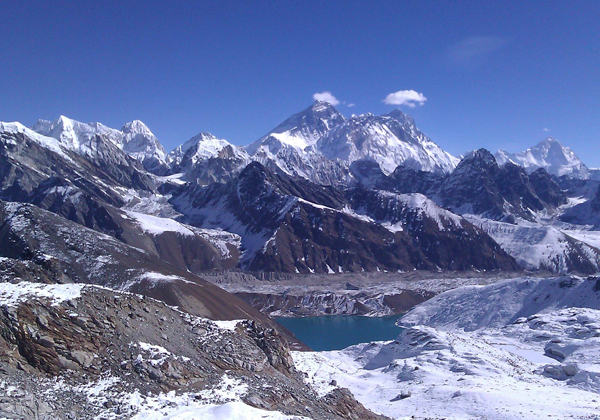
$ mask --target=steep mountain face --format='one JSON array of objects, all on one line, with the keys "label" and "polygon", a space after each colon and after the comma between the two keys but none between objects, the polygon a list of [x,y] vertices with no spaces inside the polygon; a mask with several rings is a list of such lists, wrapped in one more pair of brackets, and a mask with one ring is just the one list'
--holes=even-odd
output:
[{"label": "steep mountain face", "polygon": [[64,148],[74,151],[83,155],[94,153],[93,140],[99,135],[105,138],[117,147],[122,145],[122,140],[123,134],[117,130],[105,126],[99,123],[84,123],[70,119],[62,115],[55,121],[40,120],[32,126],[32,130],[44,136],[51,137],[57,139]]},{"label": "steep mountain face", "polygon": [[343,162],[332,161],[323,156],[315,147],[319,139],[332,129],[345,121],[344,117],[332,106],[328,102],[316,101],[313,105],[301,112],[290,117],[269,133],[246,147],[246,151],[251,155],[253,161],[257,161],[274,171],[278,168],[289,175],[302,177],[324,185],[333,185],[346,182],[348,175],[347,165]]},{"label": "steep mountain face", "polygon": [[545,168],[551,175],[561,176],[565,175],[570,177],[587,179],[590,174],[589,170],[586,166],[569,147],[566,147],[552,137],[547,138],[535,146],[522,152],[509,153],[500,149],[495,155],[497,160],[500,165],[510,162],[524,167],[528,172],[532,172],[539,168]]},{"label": "steep mountain face", "polygon": [[592,226],[594,230],[600,229],[600,182],[589,180],[570,179],[562,178],[560,181],[563,188],[567,188],[567,192],[572,199],[574,204],[573,206],[568,206],[559,217],[561,221],[578,225],[588,226]]},{"label": "steep mountain face", "polygon": [[88,144],[96,143],[95,153],[83,155],[66,149],[53,138],[42,136],[22,126],[3,124],[0,128],[0,154],[2,158],[0,178],[0,198],[4,200],[33,203],[89,227],[110,235],[116,234],[119,230],[106,210],[105,205],[120,207],[127,203],[127,191],[137,191],[141,193],[152,194],[156,192],[155,182],[149,174],[143,170],[140,164],[101,136],[97,136],[89,140]]},{"label": "steep mountain face", "polygon": [[448,175],[444,175],[421,171],[400,165],[390,176],[385,175],[374,162],[357,161],[350,168],[356,181],[367,188],[404,194],[415,193],[424,194],[457,214],[476,214],[498,220],[505,218],[511,219],[516,216],[530,220],[535,213],[545,209],[553,209],[567,202],[565,194],[544,169],[540,169],[529,175],[520,167],[511,163],[499,166],[492,155],[483,148],[464,157],[454,171]]},{"label": "steep mountain face", "polygon": [[356,188],[347,191],[347,195],[354,213],[368,217],[393,232],[401,229],[411,236],[413,244],[422,252],[426,259],[440,268],[455,270],[463,270],[475,267],[491,270],[503,268],[516,270],[517,266],[492,238],[463,218],[447,210],[443,209],[422,194],[400,194]]},{"label": "steep mountain face", "polygon": [[333,106],[326,102],[320,101],[316,101],[313,105],[301,112],[294,115],[286,120],[266,135],[245,148],[249,154],[253,155],[257,153],[259,149],[267,150],[272,154],[276,156],[280,149],[290,147],[301,150],[305,150],[309,147],[315,145],[319,139],[332,129],[343,123],[345,119]]},{"label": "steep mountain face", "polygon": [[440,173],[450,172],[457,164],[458,160],[446,152],[417,130],[413,120],[398,110],[386,116],[375,116],[370,114],[355,116],[331,130],[317,144],[317,149],[329,159],[338,159],[349,163],[361,159],[370,159],[377,162],[384,173],[390,174],[400,165],[419,170]]},{"label": "steep mountain face", "polygon": [[173,173],[183,173],[186,180],[202,185],[207,185],[216,182],[225,182],[238,173],[249,163],[250,158],[244,149],[233,145],[225,140],[219,139],[209,133],[200,133],[185,143],[179,146],[170,153],[167,159],[171,166]]},{"label": "steep mountain face", "polygon": [[540,211],[556,202],[564,203],[566,201],[552,184],[550,179],[539,173],[533,177],[541,193],[553,202],[547,203],[541,199],[523,168],[509,162],[500,168],[493,155],[483,148],[465,157],[451,174],[444,180],[441,192],[445,206],[452,209],[460,214],[468,213],[482,215],[496,220],[500,220],[507,216],[517,216],[527,219],[531,219],[535,211]]},{"label": "steep mountain face", "polygon": [[69,186],[111,204],[124,205],[123,188],[149,192],[155,192],[155,183],[150,175],[143,169],[139,163],[127,155],[113,144],[111,140],[98,135],[88,139],[88,153],[83,156],[64,147],[61,142],[49,137],[42,136],[17,123],[11,124],[1,123],[0,128],[0,153],[2,157],[1,190],[1,197],[6,200],[19,201],[32,201],[43,187],[53,188],[62,182],[62,186]]},{"label": "steep mountain face", "polygon": [[[133,121],[124,125],[121,131],[107,127],[99,123],[83,123],[61,116],[57,120],[53,121],[40,120],[32,126],[32,130],[44,136],[55,138],[65,149],[73,151],[87,158],[97,159],[99,153],[119,155],[115,150],[101,150],[115,148],[121,150],[141,163],[146,170],[160,175],[168,173],[165,150],[157,139],[144,123],[138,120]],[[104,139],[103,143],[99,145],[98,138]]]},{"label": "steep mountain face", "polygon": [[456,165],[458,160],[440,148],[417,129],[413,119],[397,110],[385,116],[364,115],[354,116],[348,121],[328,103],[318,101],[302,112],[291,117],[267,135],[245,148],[253,159],[270,168],[276,165],[287,174],[302,177],[321,184],[332,185],[344,185],[350,183],[349,166],[356,160],[373,160],[379,164],[384,173],[390,174],[400,165],[431,172],[444,173],[451,171]]},{"label": "steep mountain face", "polygon": [[565,193],[544,168],[541,168],[529,174],[529,180],[535,192],[542,201],[554,207],[559,207],[559,206],[567,203],[567,197]]},{"label": "steep mountain face", "polygon": [[440,188],[446,176],[438,174],[417,170],[404,166],[398,166],[394,172],[389,175],[385,175],[376,162],[367,160],[360,160],[352,163],[350,170],[355,181],[359,184],[370,189],[390,191],[404,194],[415,193],[423,194],[432,197],[436,195]]},{"label": "steep mountain face", "polygon": [[141,163],[147,171],[155,174],[162,175],[166,174],[169,170],[166,160],[166,153],[163,147],[158,140],[145,124],[137,119],[124,125],[121,130],[123,134],[122,146],[122,150]]},{"label": "steep mountain face", "polygon": [[[302,179],[293,179],[281,172],[272,173],[257,162],[252,162],[237,177],[225,184],[214,184],[207,187],[198,186],[182,190],[172,201],[176,209],[186,216],[182,219],[192,225],[204,228],[218,228],[241,235],[242,263],[243,268],[261,269],[258,263],[254,262],[256,255],[264,250],[265,245],[283,223],[283,218],[298,204],[298,197],[303,197],[335,207],[339,207],[343,199],[342,193],[330,187],[322,187]],[[294,272],[294,262],[289,262],[284,271]],[[264,271],[279,271],[269,265]]]},{"label": "steep mountain face", "polygon": [[199,227],[219,228],[240,234],[243,253],[241,267],[256,270],[294,272],[329,272],[424,269],[443,268],[462,270],[473,267],[487,269],[516,269],[516,264],[485,234],[460,217],[443,210],[424,197],[405,197],[356,189],[345,191],[337,188],[320,186],[305,180],[271,172],[255,161],[247,166],[236,179],[224,185],[216,185],[188,190],[172,199],[176,209],[185,215],[186,222]]}]

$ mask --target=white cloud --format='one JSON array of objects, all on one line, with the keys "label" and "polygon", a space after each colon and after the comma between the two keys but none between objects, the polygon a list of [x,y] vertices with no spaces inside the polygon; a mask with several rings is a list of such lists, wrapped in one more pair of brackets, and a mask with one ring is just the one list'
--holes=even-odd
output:
[{"label": "white cloud", "polygon": [[543,128],[543,131],[545,132],[549,132],[552,131],[548,128]]},{"label": "white cloud", "polygon": [[313,99],[316,100],[327,102],[334,106],[339,105],[340,101],[329,91],[325,91],[320,93],[316,93],[313,95]]},{"label": "white cloud", "polygon": [[346,106],[350,107],[354,107],[356,105],[354,103],[350,103]]},{"label": "white cloud", "polygon": [[387,95],[383,102],[389,105],[404,105],[413,108],[417,105],[423,105],[428,99],[421,93],[417,92],[413,90],[402,90]]},{"label": "white cloud", "polygon": [[473,36],[465,39],[454,44],[447,48],[445,55],[450,64],[457,67],[470,68],[480,66],[489,55],[502,47],[507,43],[506,39],[500,37],[484,36]]}]

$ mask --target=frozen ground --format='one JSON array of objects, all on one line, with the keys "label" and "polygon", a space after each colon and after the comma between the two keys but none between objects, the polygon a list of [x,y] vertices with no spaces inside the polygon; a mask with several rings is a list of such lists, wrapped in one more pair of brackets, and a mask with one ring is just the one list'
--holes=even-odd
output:
[{"label": "frozen ground", "polygon": [[[99,407],[107,402],[118,403],[132,420],[226,420],[305,420],[305,417],[290,416],[274,411],[268,411],[255,408],[242,402],[241,398],[246,392],[247,386],[236,380],[225,375],[218,387],[197,393],[177,393],[173,391],[152,396],[145,396],[136,391],[129,393],[123,393],[118,390],[119,379],[114,377],[106,377],[94,383],[74,387],[70,386],[59,380],[48,390],[47,395],[50,400],[54,398],[53,391],[58,387],[64,391],[66,387],[72,392],[79,394],[92,401]],[[96,416],[97,419],[118,419],[123,417],[114,414],[114,410],[110,410],[110,405],[106,404],[108,408]]]},{"label": "frozen ground", "polygon": [[407,328],[395,341],[359,344],[340,351],[317,353],[293,353],[297,367],[307,373],[307,380],[323,393],[333,388],[332,379],[340,386],[349,388],[366,407],[394,418],[439,419],[600,419],[600,282],[595,279],[558,277],[551,279],[522,278],[505,280],[487,286],[467,286],[443,293],[417,306],[401,319],[401,324]]}]

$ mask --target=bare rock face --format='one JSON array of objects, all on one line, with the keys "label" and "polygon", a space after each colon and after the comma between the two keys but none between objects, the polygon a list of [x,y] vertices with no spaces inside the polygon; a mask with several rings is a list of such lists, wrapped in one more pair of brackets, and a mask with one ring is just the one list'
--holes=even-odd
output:
[{"label": "bare rock face", "polygon": [[[0,315],[0,394],[4,395],[0,403],[0,416],[10,418],[21,416],[37,419],[56,419],[129,418],[145,405],[136,407],[129,404],[132,394],[143,400],[157,394],[173,391],[201,404],[226,402],[216,390],[222,389],[223,381],[239,388],[236,398],[254,407],[318,419],[375,419],[379,417],[361,407],[347,391],[338,391],[323,398],[317,397],[295,370],[286,341],[274,330],[263,327],[254,321],[230,322],[222,327],[217,323],[181,312],[153,299],[133,294],[121,294],[94,286],[58,285],[49,290],[45,285],[22,284],[2,286],[3,305]],[[65,300],[47,295],[65,293],[73,288],[80,294]]]},{"label": "bare rock face", "polygon": [[239,176],[228,183],[182,190],[171,200],[176,209],[185,215],[184,219],[187,223],[198,227],[224,229],[240,235],[243,255],[240,261],[241,268],[254,271],[314,273],[411,270],[415,269],[501,269],[516,270],[516,263],[490,237],[467,221],[441,208],[423,196],[412,197],[387,194],[358,187],[345,189],[315,184],[302,178],[293,178],[281,172],[273,172],[254,161],[242,171]]},{"label": "bare rock face", "polygon": [[532,219],[533,213],[546,209],[552,210],[567,202],[566,195],[545,169],[541,168],[529,174],[521,167],[510,162],[504,163],[501,167],[492,154],[483,148],[466,155],[450,174],[439,174],[421,171],[405,166],[398,166],[392,174],[386,176],[375,163],[367,161],[356,161],[350,168],[358,184],[371,190],[382,190],[404,194],[413,193],[423,194],[458,214],[476,214],[496,220],[507,220],[516,216],[526,219]]}]

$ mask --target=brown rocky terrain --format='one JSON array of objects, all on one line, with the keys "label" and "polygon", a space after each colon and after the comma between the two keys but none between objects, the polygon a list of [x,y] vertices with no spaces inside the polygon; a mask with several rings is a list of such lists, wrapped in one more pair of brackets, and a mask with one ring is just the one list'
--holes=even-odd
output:
[{"label": "brown rocky terrain", "polygon": [[185,396],[189,405],[220,404],[237,399],[252,407],[316,419],[374,419],[383,418],[364,409],[347,390],[338,389],[321,399],[303,382],[303,376],[295,370],[286,342],[274,329],[265,328],[253,320],[222,324],[187,314],[151,298],[129,293],[124,294],[93,286],[73,285],[10,284],[2,283],[0,289],[1,310],[0,321],[0,417],[15,419],[89,419],[96,418],[127,419],[139,412],[168,409],[168,403],[162,406],[151,397],[176,391],[165,399]]}]

